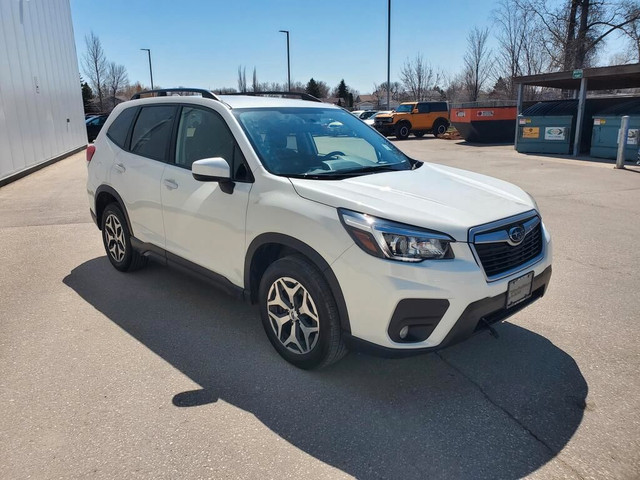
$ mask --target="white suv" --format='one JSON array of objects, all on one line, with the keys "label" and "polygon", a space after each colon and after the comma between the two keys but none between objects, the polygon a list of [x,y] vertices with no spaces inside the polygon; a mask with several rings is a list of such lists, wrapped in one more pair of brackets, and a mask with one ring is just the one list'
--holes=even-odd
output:
[{"label": "white suv", "polygon": [[[429,351],[451,345],[512,314],[544,295],[551,276],[551,240],[532,197],[513,184],[474,173],[410,159],[385,138],[346,111],[324,103],[272,96],[217,96],[205,90],[190,90],[202,96],[166,95],[173,90],[161,90],[153,97],[128,101],[116,107],[95,141],[87,150],[90,211],[101,231],[108,259],[118,271],[131,271],[144,266],[148,258],[185,267],[258,306],[264,327],[273,346],[288,361],[303,369],[323,366],[340,359],[350,347],[393,356]],[[339,135],[331,126],[340,123]]]}]

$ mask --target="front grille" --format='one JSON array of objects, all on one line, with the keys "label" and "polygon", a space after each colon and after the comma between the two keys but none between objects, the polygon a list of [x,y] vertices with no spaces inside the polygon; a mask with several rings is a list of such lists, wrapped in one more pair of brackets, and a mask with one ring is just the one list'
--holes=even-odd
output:
[{"label": "front grille", "polygon": [[[539,221],[538,224],[528,233],[520,244],[516,246],[512,246],[505,242],[475,244],[476,253],[488,278],[494,277],[511,270],[516,269],[534,259],[541,254],[543,245],[542,232],[542,225]],[[518,222],[501,227],[500,230],[508,231],[511,227],[522,224]]]}]

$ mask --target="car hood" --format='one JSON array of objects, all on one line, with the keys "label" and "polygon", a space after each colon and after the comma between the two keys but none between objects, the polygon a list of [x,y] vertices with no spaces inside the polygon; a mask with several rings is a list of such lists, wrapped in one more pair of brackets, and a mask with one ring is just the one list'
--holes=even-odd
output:
[{"label": "car hood", "polygon": [[380,173],[337,180],[290,179],[297,193],[303,198],[338,208],[344,208],[386,219],[433,230],[448,234],[458,241],[467,241],[469,228],[535,209],[532,199],[520,187],[494,178],[455,168],[426,163],[419,168],[412,170]]}]

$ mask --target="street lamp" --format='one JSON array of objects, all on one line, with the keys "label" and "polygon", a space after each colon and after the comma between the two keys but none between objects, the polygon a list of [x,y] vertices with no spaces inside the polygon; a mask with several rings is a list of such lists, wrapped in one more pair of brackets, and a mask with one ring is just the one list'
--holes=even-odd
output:
[{"label": "street lamp", "polygon": [[280,33],[285,33],[287,37],[287,55],[288,75],[288,91],[291,91],[291,87],[290,68],[290,60],[289,39],[289,33],[291,33],[287,30],[279,30]]},{"label": "street lamp", "polygon": [[388,0],[388,44],[387,67],[387,110],[390,110],[390,37],[391,15],[391,0]]},{"label": "street lamp", "polygon": [[153,78],[152,70],[151,55],[151,51],[150,49],[142,48],[139,50],[146,51],[147,51],[148,55],[149,67],[150,71],[151,87],[152,91],[154,89]]}]

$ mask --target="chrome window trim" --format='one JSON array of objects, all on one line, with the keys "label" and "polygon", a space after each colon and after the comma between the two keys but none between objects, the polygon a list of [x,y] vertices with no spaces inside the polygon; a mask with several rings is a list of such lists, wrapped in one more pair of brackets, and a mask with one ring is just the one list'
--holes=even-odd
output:
[{"label": "chrome window trim", "polygon": [[[505,278],[528,269],[542,260],[546,254],[545,230],[539,213],[535,210],[531,210],[520,214],[509,217],[493,222],[477,226],[469,229],[468,242],[476,263],[481,269],[485,278],[488,283],[494,282]],[[475,247],[476,239],[479,236],[480,243],[484,244],[489,243],[498,243],[503,242],[510,243],[505,230],[504,236],[493,235],[504,233],[502,232],[493,232],[482,236],[482,232],[493,230],[514,223],[525,221],[524,224],[527,235],[539,224],[541,225],[542,245],[541,253],[527,262],[514,268],[493,276],[487,276],[484,268]],[[487,241],[493,237],[497,240],[491,241]]]}]

